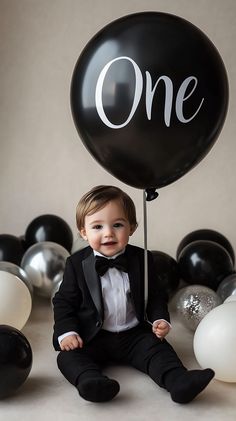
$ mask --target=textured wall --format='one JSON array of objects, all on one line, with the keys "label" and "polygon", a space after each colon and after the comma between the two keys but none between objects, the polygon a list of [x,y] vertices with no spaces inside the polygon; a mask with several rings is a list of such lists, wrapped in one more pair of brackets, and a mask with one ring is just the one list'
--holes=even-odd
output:
[{"label": "textured wall", "polygon": [[148,204],[148,245],[150,249],[162,250],[174,256],[178,243],[186,233],[199,228],[213,228],[225,234],[236,249],[235,140],[236,118],[236,52],[234,43],[236,38],[236,2],[232,0],[164,0],[121,0],[117,2],[109,0],[0,0],[0,148],[0,233],[23,235],[28,222],[42,213],[52,213],[61,216],[70,224],[76,240],[77,235],[74,216],[76,203],[82,194],[96,184],[113,184],[125,189],[135,200],[140,226],[133,238],[134,244],[143,245],[142,206],[142,191],[123,184],[109,174],[91,157],[78,137],[71,115],[69,100],[69,92],[72,72],[80,52],[93,35],[105,25],[113,20],[129,13],[149,10],[169,12],[186,18],[205,32],[217,47],[224,61],[228,73],[230,89],[229,111],[222,132],[212,150],[200,164],[177,182],[160,190],[159,199]]}]

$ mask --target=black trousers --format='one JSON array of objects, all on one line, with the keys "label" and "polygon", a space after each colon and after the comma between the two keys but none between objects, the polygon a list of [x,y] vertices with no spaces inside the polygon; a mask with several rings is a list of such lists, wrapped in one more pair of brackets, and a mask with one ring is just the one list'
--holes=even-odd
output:
[{"label": "black trousers", "polygon": [[147,374],[161,387],[165,387],[163,379],[165,374],[171,370],[178,368],[185,368],[171,345],[165,340],[158,339],[153,333],[149,324],[145,322],[129,330],[117,333],[101,330],[89,343],[84,345],[82,349],[77,349],[69,351],[61,351],[58,356],[57,360],[59,369],[68,381],[76,386],[79,380],[79,376],[89,370],[94,370],[102,372],[102,368],[109,363],[114,363],[127,364]]}]

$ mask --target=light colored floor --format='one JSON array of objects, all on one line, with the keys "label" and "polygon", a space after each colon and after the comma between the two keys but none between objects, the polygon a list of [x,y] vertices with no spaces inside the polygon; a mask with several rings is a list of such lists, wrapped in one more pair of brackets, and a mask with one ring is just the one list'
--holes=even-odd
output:
[{"label": "light colored floor", "polygon": [[[224,383],[214,379],[206,390],[188,405],[180,405],[172,402],[167,392],[163,389],[158,388],[147,376],[131,368],[123,367],[112,367],[107,370],[108,374],[119,381],[121,388],[119,395],[111,402],[100,404],[95,404],[87,402],[80,398],[75,388],[64,379],[58,370],[56,364],[56,353],[51,346],[52,326],[52,311],[50,301],[35,297],[32,312],[29,320],[22,331],[29,341],[32,347],[34,357],[32,370],[28,378],[15,395],[0,401],[0,420],[12,421],[17,420],[43,421],[51,420],[60,421],[64,420],[77,421],[144,421],[148,420],[163,421],[172,421],[176,420],[183,421],[206,421],[210,420],[219,421],[236,421],[236,384]],[[184,327],[176,320],[172,320],[173,328],[168,338],[186,366],[193,369],[198,367],[192,349],[192,342],[193,334]]]}]

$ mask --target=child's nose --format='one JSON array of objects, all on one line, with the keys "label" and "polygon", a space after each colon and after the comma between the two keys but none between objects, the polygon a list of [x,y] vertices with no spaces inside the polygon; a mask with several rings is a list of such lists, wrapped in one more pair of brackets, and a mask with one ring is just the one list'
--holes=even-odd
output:
[{"label": "child's nose", "polygon": [[105,230],[105,236],[112,236],[113,234],[113,228],[109,226],[107,226]]}]

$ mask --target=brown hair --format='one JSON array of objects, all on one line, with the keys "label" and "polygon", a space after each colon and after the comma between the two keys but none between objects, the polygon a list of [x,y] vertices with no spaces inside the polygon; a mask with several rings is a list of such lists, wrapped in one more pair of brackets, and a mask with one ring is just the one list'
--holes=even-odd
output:
[{"label": "brown hair", "polygon": [[93,188],[90,191],[83,195],[78,204],[76,210],[76,218],[77,226],[79,231],[84,228],[85,220],[85,215],[91,215],[104,207],[107,203],[111,201],[116,200],[120,202],[124,210],[124,212],[131,226],[135,228],[137,227],[136,212],[134,203],[130,197],[127,194],[117,187],[113,186],[100,185]]}]

